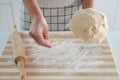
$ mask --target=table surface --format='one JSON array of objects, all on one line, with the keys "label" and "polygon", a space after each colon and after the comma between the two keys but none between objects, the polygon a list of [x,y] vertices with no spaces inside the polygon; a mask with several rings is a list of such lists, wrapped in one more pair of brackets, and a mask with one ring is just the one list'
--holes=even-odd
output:
[{"label": "table surface", "polygon": [[[119,54],[120,50],[120,41],[119,43],[120,39],[120,36],[117,35],[120,35],[120,32],[109,32],[107,36],[108,37],[110,46],[112,53],[116,66],[117,70],[119,74],[120,77],[120,61],[119,63],[120,59],[120,52]],[[1,55],[4,48],[8,39],[10,34],[11,34],[11,31],[0,31],[0,55]]]}]

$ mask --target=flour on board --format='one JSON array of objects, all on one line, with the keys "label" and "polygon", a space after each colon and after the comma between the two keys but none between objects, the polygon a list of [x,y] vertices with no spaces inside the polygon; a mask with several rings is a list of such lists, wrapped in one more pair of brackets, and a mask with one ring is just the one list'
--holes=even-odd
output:
[{"label": "flour on board", "polygon": [[[86,57],[87,56],[89,56],[91,54],[99,54],[104,51],[103,50],[103,49],[99,47],[99,45],[94,44],[90,44],[86,43],[82,44],[81,43],[70,40],[65,40],[67,41],[53,41],[52,44],[52,48],[47,48],[40,46],[37,45],[35,46],[31,49],[30,49],[29,53],[30,53],[29,55],[34,58],[33,62],[31,63],[37,64],[41,64],[46,66],[51,65],[53,65],[53,68],[63,67],[69,69],[67,68],[72,69],[77,69],[84,66],[84,67],[87,66],[94,66],[94,67],[99,65],[99,61],[98,63],[96,60],[96,62],[91,60],[89,58],[89,60]],[[81,63],[85,62],[88,64],[83,64]],[[101,64],[102,64],[102,60],[100,63]],[[88,61],[90,60],[90,61],[90,62]]]}]

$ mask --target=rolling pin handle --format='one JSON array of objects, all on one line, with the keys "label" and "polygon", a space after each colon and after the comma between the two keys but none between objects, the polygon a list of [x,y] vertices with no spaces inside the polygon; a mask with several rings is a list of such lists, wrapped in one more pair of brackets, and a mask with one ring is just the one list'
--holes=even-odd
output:
[{"label": "rolling pin handle", "polygon": [[17,29],[16,25],[13,25],[13,31],[17,31]]},{"label": "rolling pin handle", "polygon": [[24,60],[19,60],[17,64],[20,70],[20,74],[21,80],[26,80],[26,74],[24,66]]}]

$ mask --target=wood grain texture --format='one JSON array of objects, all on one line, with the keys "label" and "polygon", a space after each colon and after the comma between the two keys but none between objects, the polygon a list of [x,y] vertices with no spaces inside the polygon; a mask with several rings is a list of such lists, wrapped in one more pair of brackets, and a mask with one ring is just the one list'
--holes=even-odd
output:
[{"label": "wood grain texture", "polygon": [[[68,75],[66,75],[66,72],[70,72],[72,70],[70,69],[66,69],[64,66],[62,67],[53,68],[53,65],[45,66],[38,63],[39,64],[35,64],[31,62],[35,59],[29,55],[29,50],[36,45],[34,41],[29,37],[27,32],[21,32],[22,37],[23,39],[24,47],[27,59],[25,64],[26,70],[25,68],[27,75],[27,80],[120,80],[117,72],[116,69],[112,55],[110,50],[109,45],[107,38],[98,46],[92,46],[89,48],[93,49],[97,47],[102,47],[100,48],[104,49],[104,52],[97,54],[98,53],[91,54],[87,54],[86,58],[82,63],[83,64],[88,66],[81,66],[81,67],[70,74]],[[14,65],[14,60],[9,60],[12,59],[12,49],[11,40],[9,39],[4,49],[2,56],[0,58],[0,80],[19,80],[20,78],[19,74],[19,70],[15,64]],[[49,33],[51,41],[57,41],[55,40],[62,41],[69,40],[71,39],[77,41],[82,43],[80,44],[84,44],[84,42],[82,40],[78,39],[70,32],[51,32]],[[99,64],[100,61],[104,61],[104,64],[100,64],[100,65],[96,67],[93,65],[88,65],[86,59],[96,60]],[[54,67],[55,66],[61,63],[54,63]],[[96,45],[98,45],[97,42]]]}]

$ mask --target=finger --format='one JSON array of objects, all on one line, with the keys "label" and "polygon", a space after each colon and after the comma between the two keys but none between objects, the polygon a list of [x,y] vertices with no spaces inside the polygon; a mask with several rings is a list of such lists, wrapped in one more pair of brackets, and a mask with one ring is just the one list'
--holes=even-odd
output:
[{"label": "finger", "polygon": [[45,34],[44,32],[44,38],[46,42],[49,46],[50,48],[51,46],[51,44],[49,40],[48,33],[47,31]]},{"label": "finger", "polygon": [[51,47],[51,44],[49,40],[48,30],[46,29],[44,33],[44,38],[46,39],[46,43]]},{"label": "finger", "polygon": [[32,37],[38,45],[44,46],[50,48],[51,48],[51,46],[50,42],[46,41],[46,39],[44,39],[43,34],[44,33],[39,33],[39,35],[36,34],[35,36],[35,33],[31,32],[29,32],[30,37]]},{"label": "finger", "polygon": [[48,48],[51,48],[51,44],[49,40],[46,40],[46,45],[47,43]]},{"label": "finger", "polygon": [[49,40],[48,31],[49,30],[45,30],[44,34],[44,38],[47,40]]},{"label": "finger", "polygon": [[43,33],[39,33],[39,41],[42,45],[46,47],[51,48],[51,46],[50,42],[46,39],[45,38]]},{"label": "finger", "polygon": [[48,34],[48,30],[46,28],[43,33],[44,34],[44,38],[47,39],[49,39]]},{"label": "finger", "polygon": [[38,39],[36,35],[34,34],[36,33],[30,32],[29,33],[30,37],[32,37],[37,44],[41,45],[41,44]]}]

